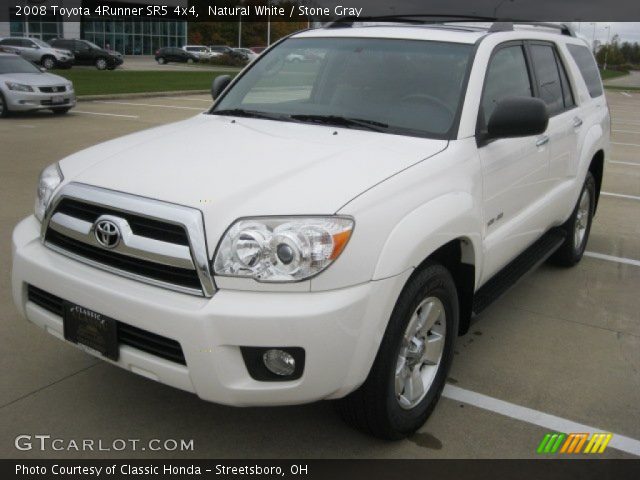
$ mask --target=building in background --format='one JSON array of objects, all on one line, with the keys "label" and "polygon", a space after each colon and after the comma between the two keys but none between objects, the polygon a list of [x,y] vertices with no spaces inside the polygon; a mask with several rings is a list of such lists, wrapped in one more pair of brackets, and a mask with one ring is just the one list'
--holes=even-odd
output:
[{"label": "building in background", "polygon": [[[66,8],[87,7],[94,9],[96,5],[107,5],[115,7],[130,7],[155,4],[153,0],[129,0],[125,1],[105,0],[15,0],[8,2],[1,0],[0,9],[7,9],[0,17],[9,21],[0,21],[0,37],[15,36],[35,37],[45,41],[55,38],[81,38],[92,42],[101,47],[108,46],[126,55],[151,55],[159,48],[167,46],[182,46],[187,43],[187,25],[186,21],[168,17],[145,20],[115,20],[102,17],[76,17],[78,21],[63,20],[58,16],[18,17],[16,5],[30,6],[39,5],[55,5]],[[162,4],[171,7],[188,5],[188,0],[163,0]]]}]

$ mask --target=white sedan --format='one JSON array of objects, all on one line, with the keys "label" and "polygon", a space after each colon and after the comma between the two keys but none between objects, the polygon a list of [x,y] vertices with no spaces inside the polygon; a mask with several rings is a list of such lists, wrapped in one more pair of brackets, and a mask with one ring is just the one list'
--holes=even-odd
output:
[{"label": "white sedan", "polygon": [[11,112],[43,110],[47,109],[56,114],[65,114],[76,105],[76,99],[73,84],[65,78],[45,72],[31,63],[17,55],[0,53],[0,118]]}]

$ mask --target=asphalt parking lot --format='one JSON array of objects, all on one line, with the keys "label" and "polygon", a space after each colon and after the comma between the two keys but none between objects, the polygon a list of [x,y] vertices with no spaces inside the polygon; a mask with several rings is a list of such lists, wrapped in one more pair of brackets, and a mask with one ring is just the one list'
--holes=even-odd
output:
[{"label": "asphalt parking lot", "polygon": [[[456,356],[444,397],[425,426],[412,439],[391,443],[370,438],[346,427],[327,402],[295,407],[238,409],[206,403],[193,395],[154,382],[112,366],[50,336],[18,316],[10,297],[11,231],[18,221],[32,212],[37,175],[43,167],[81,149],[112,138],[195,115],[211,104],[207,95],[82,102],[64,118],[44,113],[11,117],[0,121],[0,372],[0,458],[70,457],[317,458],[533,458],[544,435],[549,431],[614,433],[610,446],[599,458],[640,457],[640,93],[608,92],[613,118],[613,155],[608,159],[598,214],[593,225],[587,256],[575,269],[565,270],[545,265],[525,279],[478,318],[467,335],[458,339]],[[194,439],[194,451],[31,451],[18,451],[13,442],[19,434],[44,434],[67,440],[100,439],[108,443],[115,439]]]}]

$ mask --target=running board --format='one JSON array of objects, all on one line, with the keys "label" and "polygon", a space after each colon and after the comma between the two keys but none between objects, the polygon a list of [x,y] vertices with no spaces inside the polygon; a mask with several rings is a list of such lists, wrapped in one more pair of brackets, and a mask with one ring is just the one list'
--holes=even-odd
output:
[{"label": "running board", "polygon": [[497,273],[480,288],[474,295],[472,310],[474,314],[478,314],[500,297],[519,281],[520,279],[547,260],[565,241],[566,234],[561,228],[554,228],[541,237],[510,263]]}]

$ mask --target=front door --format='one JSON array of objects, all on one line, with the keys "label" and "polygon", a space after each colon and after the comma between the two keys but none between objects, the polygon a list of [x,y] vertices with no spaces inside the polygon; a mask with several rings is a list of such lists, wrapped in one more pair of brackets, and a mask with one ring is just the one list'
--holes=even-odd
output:
[{"label": "front door", "polygon": [[[543,227],[531,217],[548,188],[549,152],[549,139],[546,134],[538,136],[498,139],[480,147],[479,152],[483,174],[483,202],[485,259],[481,282],[487,280],[541,235]],[[533,97],[534,93],[533,85],[524,45],[519,42],[511,42],[497,47],[493,53],[488,68],[479,115],[479,132],[486,130],[486,124],[498,102],[506,97],[515,96]]]}]

